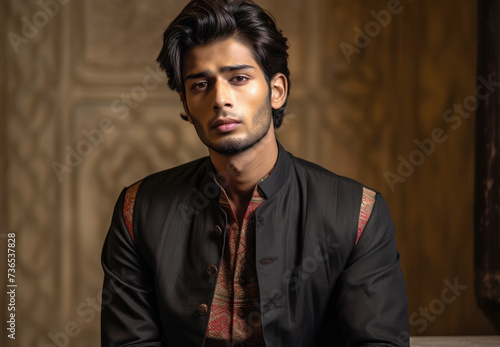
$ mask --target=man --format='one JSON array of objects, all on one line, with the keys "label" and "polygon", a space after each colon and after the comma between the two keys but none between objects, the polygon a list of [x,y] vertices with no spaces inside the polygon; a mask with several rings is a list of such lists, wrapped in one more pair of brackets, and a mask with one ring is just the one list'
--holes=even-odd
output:
[{"label": "man", "polygon": [[167,74],[170,87],[179,93],[185,113],[182,117],[193,124],[200,139],[208,148],[209,156],[147,177],[127,188],[120,195],[103,249],[104,290],[112,295],[102,306],[102,346],[408,346],[408,320],[406,292],[395,243],[395,232],[385,200],[377,193],[352,180],[338,176],[318,166],[292,156],[276,141],[275,130],[281,125],[290,85],[287,63],[287,42],[269,15],[250,1],[192,0],[167,28],[158,61]]}]

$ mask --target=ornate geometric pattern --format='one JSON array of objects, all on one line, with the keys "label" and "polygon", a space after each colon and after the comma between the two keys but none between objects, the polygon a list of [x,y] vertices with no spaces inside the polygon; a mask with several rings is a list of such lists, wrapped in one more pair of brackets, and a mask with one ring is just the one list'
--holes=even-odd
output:
[{"label": "ornate geometric pattern", "polygon": [[259,293],[255,263],[255,209],[265,201],[265,197],[259,193],[258,187],[256,186],[242,222],[241,228],[239,228],[237,218],[229,202],[226,192],[222,189],[219,202],[228,215],[228,222],[226,231],[228,240],[219,272],[210,317],[205,346],[217,346],[224,342],[244,342],[248,346],[260,346],[264,345],[261,322]]},{"label": "ornate geometric pattern", "polygon": [[[7,92],[7,105],[0,105],[6,118],[7,167],[1,168],[7,173],[7,184],[2,192],[8,199],[7,218],[0,233],[16,233],[16,308],[16,340],[8,340],[12,345],[27,346],[41,345],[48,340],[47,334],[51,332],[60,318],[65,316],[64,307],[68,297],[63,295],[63,283],[71,282],[71,260],[63,261],[65,254],[63,246],[72,238],[70,230],[60,233],[65,224],[61,217],[67,211],[60,201],[63,185],[55,178],[50,165],[57,157],[57,136],[62,119],[58,117],[59,99],[64,99],[66,95],[60,92],[60,67],[57,19],[46,17],[36,13],[40,8],[37,1],[10,1],[7,5],[6,26],[7,32],[2,32],[3,37],[9,33],[17,35],[16,45],[7,39],[1,53],[6,55],[6,69],[1,71]],[[2,321],[10,313],[0,305]],[[0,281],[3,285],[7,276],[2,272]],[[6,239],[1,238],[0,247],[5,247]],[[8,302],[4,295],[0,294],[2,303]],[[0,345],[11,346],[8,342],[0,341]],[[0,335],[4,337],[5,327]],[[47,320],[49,313],[54,315]],[[0,261],[6,264],[6,258]]]},{"label": "ornate geometric pattern", "polygon": [[142,181],[139,181],[127,189],[124,202],[123,214],[126,226],[132,240],[135,241],[133,229],[133,213],[137,191]]},{"label": "ornate geometric pattern", "polygon": [[370,217],[375,202],[375,198],[376,192],[365,187],[363,187],[363,192],[361,205],[359,217],[358,221],[357,236],[355,243],[356,245],[366,225],[366,224]]}]

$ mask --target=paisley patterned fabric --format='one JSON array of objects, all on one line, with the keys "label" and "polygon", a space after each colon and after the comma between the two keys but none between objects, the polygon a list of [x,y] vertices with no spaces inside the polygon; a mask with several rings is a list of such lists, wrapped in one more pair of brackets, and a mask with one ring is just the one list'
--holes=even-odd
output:
[{"label": "paisley patterned fabric", "polygon": [[366,224],[370,217],[375,201],[376,192],[365,187],[363,187],[363,193],[362,200],[359,217],[358,222],[358,227],[357,236],[355,244],[357,243],[366,225]]},{"label": "paisley patterned fabric", "polygon": [[125,223],[129,234],[134,242],[133,223],[133,212],[135,201],[136,196],[139,186],[142,181],[139,181],[127,189],[125,197],[124,202],[123,214]]},{"label": "paisley patterned fabric", "polygon": [[257,185],[254,191],[240,228],[236,217],[230,205],[229,200],[224,190],[221,191],[219,203],[226,212],[228,217],[226,247],[218,278],[212,305],[205,346],[227,346],[234,342],[245,342],[245,346],[264,346],[262,330],[258,284],[255,263],[255,209],[266,200],[263,193],[261,194]]}]

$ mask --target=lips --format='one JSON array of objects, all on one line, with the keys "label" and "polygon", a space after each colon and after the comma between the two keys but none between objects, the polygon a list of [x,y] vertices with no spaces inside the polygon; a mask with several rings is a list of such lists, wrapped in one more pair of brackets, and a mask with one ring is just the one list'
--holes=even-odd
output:
[{"label": "lips", "polygon": [[225,133],[230,132],[236,129],[240,124],[241,123],[237,120],[229,118],[219,118],[212,124],[212,128],[221,133]]}]

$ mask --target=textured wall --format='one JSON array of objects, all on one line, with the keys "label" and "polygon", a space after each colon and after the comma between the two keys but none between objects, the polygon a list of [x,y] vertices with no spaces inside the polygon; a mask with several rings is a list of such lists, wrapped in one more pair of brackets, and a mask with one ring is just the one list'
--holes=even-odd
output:
[{"label": "textured wall", "polygon": [[[4,279],[7,271],[7,262],[3,261],[7,256],[6,238],[7,234],[7,225],[6,221],[7,215],[7,198],[6,194],[7,184],[7,166],[6,115],[4,111],[4,106],[6,102],[7,92],[6,87],[6,83],[1,83],[0,86],[0,169],[0,219],[4,221],[4,225],[0,230],[0,271],[2,278],[0,283],[4,283]],[[0,71],[6,71],[6,37],[0,34]],[[7,2],[0,3],[0,26],[2,33],[6,32],[7,25]],[[0,294],[0,309],[2,322],[7,310],[7,306],[5,294]],[[4,341],[5,332],[2,332],[0,341]]]},{"label": "textured wall", "polygon": [[[73,346],[98,346],[99,322],[98,304],[102,275],[98,259],[115,201],[121,188],[148,174],[206,154],[191,126],[178,117],[181,107],[177,96],[165,87],[166,80],[153,63],[161,45],[161,32],[186,1],[134,0],[65,0],[41,2],[53,5],[44,8],[36,0],[8,1],[1,4],[6,28],[3,36],[6,65],[1,68],[7,99],[1,105],[2,157],[7,159],[8,171],[0,171],[1,197],[8,196],[6,223],[1,233],[16,232],[17,330],[15,346],[47,346],[54,340]],[[413,334],[486,334],[494,332],[474,303],[472,251],[473,116],[460,116],[461,121],[445,122],[442,115],[457,116],[457,111],[446,112],[475,92],[476,1],[401,0],[400,6],[390,9],[386,0],[355,1],[341,0],[263,0],[257,2],[271,11],[290,40],[292,87],[288,116],[278,136],[289,151],[378,189],[387,197],[398,232],[397,238],[408,288]],[[436,129],[444,129],[437,145],[427,147],[428,155],[417,157],[415,140],[431,138]],[[401,158],[417,163],[412,173],[397,170]],[[5,288],[0,289],[2,322],[7,319]],[[382,9],[394,13],[375,20]],[[358,38],[357,27],[370,37]],[[5,263],[0,261],[4,283]],[[6,243],[0,238],[3,253]]]}]

